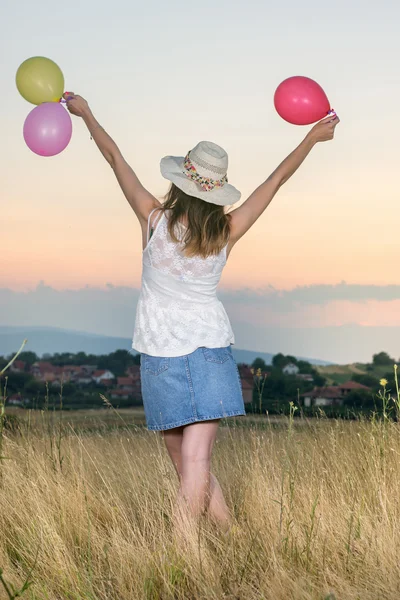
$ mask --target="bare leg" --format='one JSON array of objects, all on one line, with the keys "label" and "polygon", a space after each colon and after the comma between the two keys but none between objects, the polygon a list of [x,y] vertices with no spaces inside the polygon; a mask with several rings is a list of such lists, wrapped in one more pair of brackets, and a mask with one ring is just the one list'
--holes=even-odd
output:
[{"label": "bare leg", "polygon": [[228,530],[231,524],[231,516],[220,485],[216,477],[210,472],[210,499],[208,507],[208,512],[209,516],[216,524],[221,526],[224,530]]},{"label": "bare leg", "polygon": [[189,425],[184,428],[181,454],[182,458],[182,472],[181,495],[185,500],[192,516],[196,517],[208,511],[209,518],[226,528],[230,519],[229,511],[220,486],[215,476],[210,473],[211,456],[220,420],[205,421]]},{"label": "bare leg", "polygon": [[161,431],[167,450],[177,473],[180,482],[181,480],[182,466],[181,453],[181,449],[183,437],[183,426]]},{"label": "bare leg", "polygon": [[[197,423],[162,431],[167,450],[173,463],[181,484],[179,489],[176,508],[178,512],[185,508],[189,508],[190,513],[196,515],[203,513],[207,510],[209,517],[224,529],[228,528],[230,521],[230,515],[218,480],[210,471],[210,461],[212,449],[218,429],[219,420]],[[185,464],[186,468],[184,477],[183,472],[182,445],[185,437],[185,444],[183,449],[186,459]],[[192,457],[194,462],[204,474],[198,480],[198,469],[193,464]],[[194,498],[194,508],[191,500],[193,490],[195,495],[197,494],[197,506]],[[193,452],[192,447],[199,449],[202,455]],[[197,440],[200,436],[202,444]],[[201,445],[205,446],[201,451]],[[199,488],[197,481],[201,484]]]}]

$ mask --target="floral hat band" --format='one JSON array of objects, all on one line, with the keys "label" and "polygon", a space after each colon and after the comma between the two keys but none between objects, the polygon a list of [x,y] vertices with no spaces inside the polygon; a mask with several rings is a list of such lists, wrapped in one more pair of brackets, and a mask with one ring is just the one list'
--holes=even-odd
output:
[{"label": "floral hat band", "polygon": [[200,185],[203,190],[207,192],[211,191],[216,188],[222,188],[228,181],[226,173],[221,179],[217,180],[205,177],[199,174],[196,169],[189,157],[191,151],[189,151],[186,156],[184,160],[184,169],[183,173],[190,179],[194,181]]},{"label": "floral hat band", "polygon": [[200,141],[184,156],[166,156],[161,159],[160,168],[162,176],[189,196],[220,206],[230,206],[240,200],[241,192],[229,183],[227,176],[229,160],[227,152],[220,146],[210,141]]}]

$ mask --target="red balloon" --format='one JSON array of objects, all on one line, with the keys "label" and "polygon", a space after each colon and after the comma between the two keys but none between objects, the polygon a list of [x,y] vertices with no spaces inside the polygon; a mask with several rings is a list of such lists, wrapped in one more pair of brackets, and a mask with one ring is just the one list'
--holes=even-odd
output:
[{"label": "red balloon", "polygon": [[322,87],[316,82],[308,77],[300,76],[294,76],[283,81],[276,90],[274,97],[274,104],[278,113],[283,119],[292,124],[299,125],[306,125],[314,123],[327,116],[330,110],[330,103]]}]

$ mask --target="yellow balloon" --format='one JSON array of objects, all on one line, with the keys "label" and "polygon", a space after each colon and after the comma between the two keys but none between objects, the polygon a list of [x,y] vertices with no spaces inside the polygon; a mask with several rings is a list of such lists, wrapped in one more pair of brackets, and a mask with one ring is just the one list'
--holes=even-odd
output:
[{"label": "yellow balloon", "polygon": [[31,57],[23,62],[18,69],[16,76],[16,84],[19,92],[27,101],[33,104],[38,105],[44,102],[58,102],[64,93],[64,77],[62,72],[56,63],[49,59],[44,57]]}]

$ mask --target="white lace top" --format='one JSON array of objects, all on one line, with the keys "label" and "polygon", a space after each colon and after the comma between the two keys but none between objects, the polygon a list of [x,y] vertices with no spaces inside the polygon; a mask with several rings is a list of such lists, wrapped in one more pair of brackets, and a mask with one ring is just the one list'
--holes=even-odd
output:
[{"label": "white lace top", "polygon": [[[216,289],[226,262],[226,245],[219,254],[203,258],[198,256],[190,258],[183,255],[181,251],[183,245],[174,243],[168,233],[168,215],[161,211],[151,239],[148,226],[147,243],[142,256],[142,284],[137,307],[132,347],[139,352],[155,356],[172,357],[191,353],[199,347],[223,347],[234,343],[234,336],[227,313],[216,294]],[[184,225],[179,223],[178,228],[185,229]],[[178,230],[177,239],[182,239]]]}]

